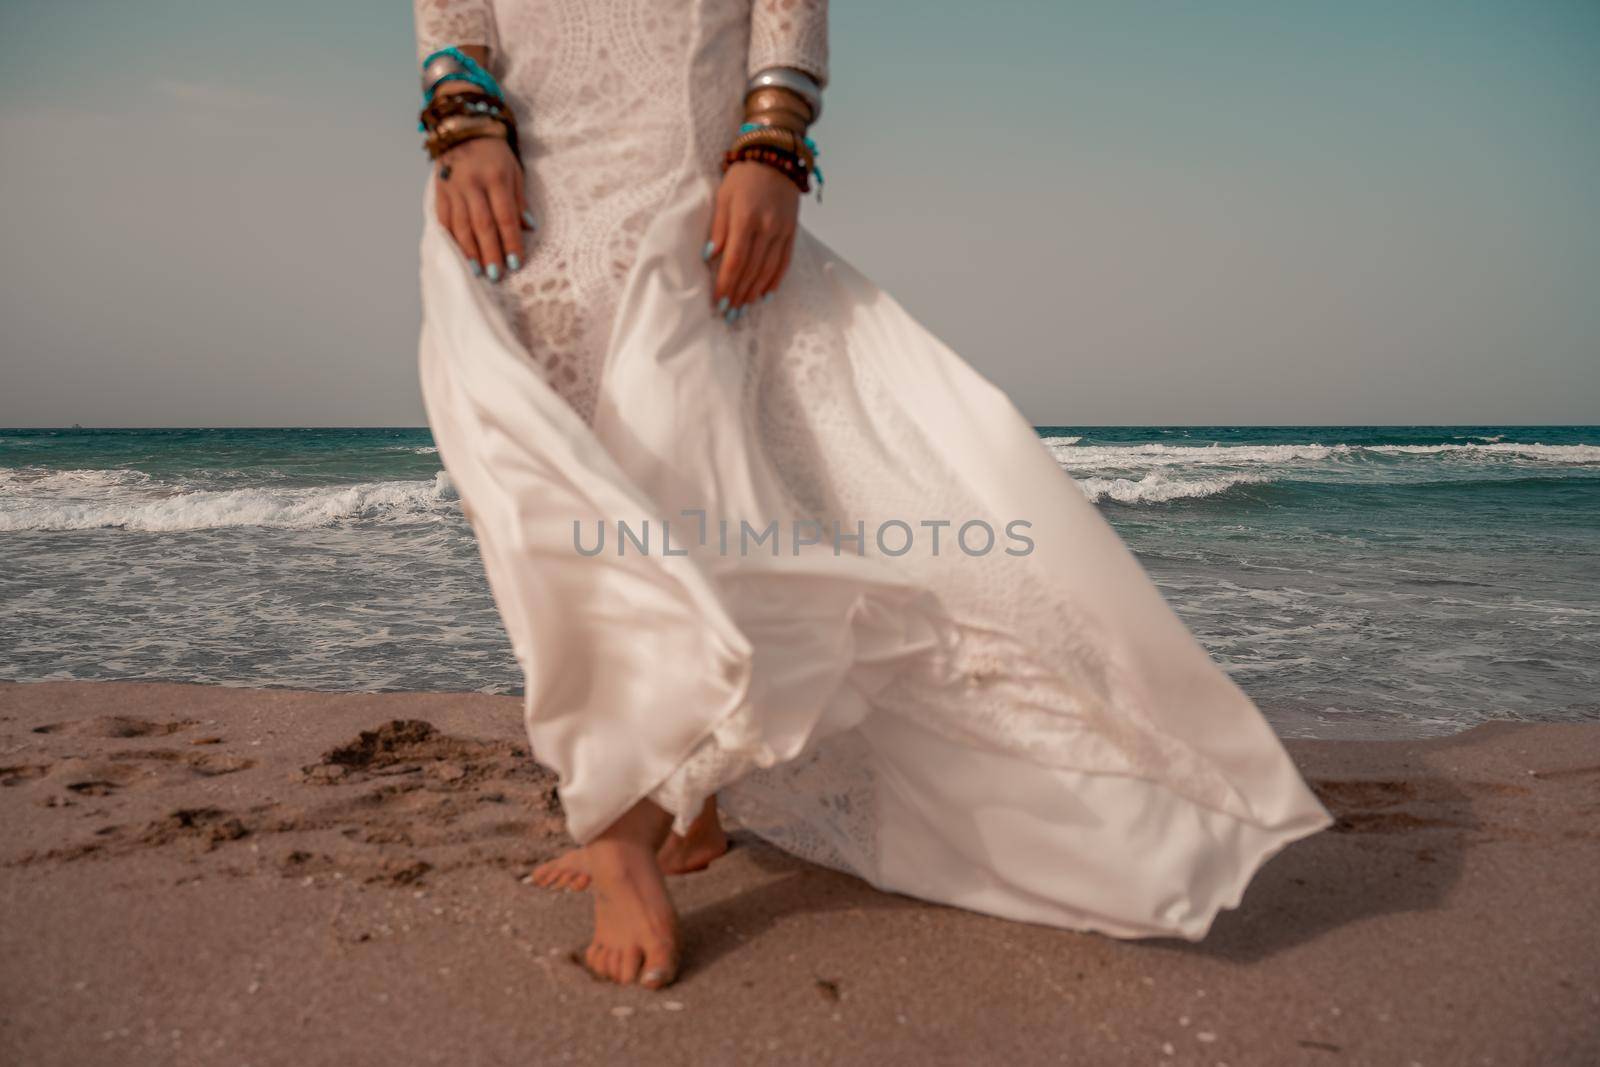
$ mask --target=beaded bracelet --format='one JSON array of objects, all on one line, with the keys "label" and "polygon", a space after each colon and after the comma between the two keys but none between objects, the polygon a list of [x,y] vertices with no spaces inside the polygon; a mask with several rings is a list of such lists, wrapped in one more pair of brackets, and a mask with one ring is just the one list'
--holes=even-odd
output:
[{"label": "beaded bracelet", "polygon": [[751,140],[759,143],[763,141],[781,149],[785,147],[778,134],[786,134],[793,138],[795,143],[793,151],[807,172],[816,178],[818,203],[821,203],[824,178],[819,166],[815,163],[815,157],[820,155],[820,149],[811,137],[795,133],[783,127],[775,127],[757,123],[747,122],[741,125],[733,144],[733,149],[739,149],[749,142],[744,139],[750,135],[766,135]]},{"label": "beaded bracelet", "polygon": [[451,115],[470,114],[490,117],[514,127],[516,123],[515,115],[502,99],[483,92],[464,91],[457,93],[449,93],[438,96],[423,108],[419,116],[419,131],[425,132],[433,128],[438,122]]},{"label": "beaded bracelet", "polygon": [[721,168],[724,173],[735,163],[750,161],[760,163],[778,170],[797,186],[802,195],[810,191],[806,167],[795,154],[776,148],[765,146],[751,146],[735,150],[730,148],[724,155]]},{"label": "beaded bracelet", "polygon": [[438,95],[427,103],[419,114],[419,129],[428,134],[423,146],[433,160],[465,141],[489,136],[504,137],[516,158],[521,162],[520,146],[514,113],[501,97],[481,91],[464,91]]},{"label": "beaded bracelet", "polygon": [[789,130],[772,127],[762,127],[754,130],[741,132],[733,141],[729,147],[734,151],[753,146],[763,146],[776,148],[796,156],[809,172],[814,165],[814,159],[801,136]]}]

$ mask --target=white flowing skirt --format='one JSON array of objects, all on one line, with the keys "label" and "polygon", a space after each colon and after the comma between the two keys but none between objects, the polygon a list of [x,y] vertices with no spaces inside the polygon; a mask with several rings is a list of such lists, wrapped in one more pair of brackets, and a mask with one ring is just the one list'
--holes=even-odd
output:
[{"label": "white flowing skirt", "polygon": [[643,797],[657,800],[683,828],[713,791],[741,823],[792,853],[851,872],[884,889],[1011,918],[1123,936],[1203,937],[1220,909],[1236,906],[1254,870],[1277,850],[1331,822],[1252,703],[1207,657],[1103,518],[1062,471],[1013,405],[887,296],[803,230],[779,296],[730,328],[708,310],[709,273],[699,257],[715,187],[709,178],[688,174],[646,231],[618,302],[592,426],[556,394],[429,209],[424,214],[420,367],[429,423],[480,547],[488,579],[526,681],[526,722],[534,756],[556,772],[571,834],[586,842]]}]

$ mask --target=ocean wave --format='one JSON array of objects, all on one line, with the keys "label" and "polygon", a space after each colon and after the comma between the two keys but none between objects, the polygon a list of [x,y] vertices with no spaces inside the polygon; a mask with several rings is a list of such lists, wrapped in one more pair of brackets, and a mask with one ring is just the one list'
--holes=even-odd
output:
[{"label": "ocean wave", "polygon": [[1557,445],[1495,441],[1486,441],[1480,443],[1458,444],[1377,445],[1367,446],[1367,450],[1384,455],[1425,455],[1496,456],[1565,464],[1585,464],[1600,463],[1600,446],[1583,444]]},{"label": "ocean wave", "polygon": [[1264,475],[1245,474],[1193,479],[1172,479],[1158,471],[1137,479],[1095,477],[1074,479],[1091,503],[1111,501],[1124,504],[1153,504],[1185,499],[1213,497],[1227,492],[1241,485],[1266,483],[1271,480]]},{"label": "ocean wave", "polygon": [[[12,498],[0,497],[0,531],[53,531],[119,528],[149,532],[171,532],[249,526],[280,528],[311,528],[356,519],[385,522],[432,521],[455,512],[456,492],[446,472],[440,471],[428,481],[385,481],[328,487],[210,490],[156,494],[146,491],[117,493],[88,501],[21,495]],[[39,487],[41,479],[28,484],[29,491]]]},{"label": "ocean wave", "polygon": [[1228,467],[1263,467],[1353,458],[1365,454],[1393,457],[1417,457],[1509,459],[1566,465],[1600,464],[1600,444],[1553,445],[1499,441],[1393,445],[1318,444],[1228,445],[1174,445],[1150,443],[1123,445],[1065,445],[1066,438],[1044,438],[1044,443],[1061,466],[1077,470],[1187,466]]},{"label": "ocean wave", "polygon": [[47,492],[67,494],[82,494],[152,484],[150,475],[142,471],[120,468],[96,469],[54,469],[39,467],[0,468],[0,491],[21,492]]},{"label": "ocean wave", "polygon": [[1259,466],[1298,462],[1318,461],[1351,454],[1357,446],[1339,444],[1227,445],[1189,446],[1158,444],[1075,446],[1057,446],[1061,438],[1049,438],[1044,441],[1059,463],[1076,468],[1200,465],[1215,466]]}]

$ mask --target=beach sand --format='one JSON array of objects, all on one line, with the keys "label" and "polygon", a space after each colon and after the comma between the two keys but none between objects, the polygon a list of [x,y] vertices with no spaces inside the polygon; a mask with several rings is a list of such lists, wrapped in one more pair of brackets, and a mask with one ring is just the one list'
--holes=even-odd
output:
[{"label": "beach sand", "polygon": [[337,694],[138,683],[0,684],[0,1061],[7,1064],[780,1063],[1036,1064],[1580,1064],[1600,1061],[1600,726],[1488,724],[1444,741],[1289,742],[1293,755],[1340,823],[1269,861],[1236,911],[1222,915],[1206,942],[1122,941],[1002,921],[877,892],[857,880],[796,861],[744,834],[711,870],[670,880],[684,918],[688,967],[677,985],[657,994],[595,982],[568,959],[587,934],[588,897],[542,892],[520,881],[533,864],[567,844],[550,777],[526,756],[518,699],[470,694]]}]

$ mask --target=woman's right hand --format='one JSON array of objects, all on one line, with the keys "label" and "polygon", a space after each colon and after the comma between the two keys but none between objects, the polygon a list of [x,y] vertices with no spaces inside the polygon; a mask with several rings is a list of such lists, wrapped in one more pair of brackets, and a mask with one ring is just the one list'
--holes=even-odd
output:
[{"label": "woman's right hand", "polygon": [[526,206],[523,169],[506,141],[499,138],[482,137],[465,142],[443,153],[437,161],[436,215],[471,263],[475,275],[485,272],[491,282],[498,282],[507,274],[521,269],[524,258],[522,229],[536,230],[536,222]]}]

